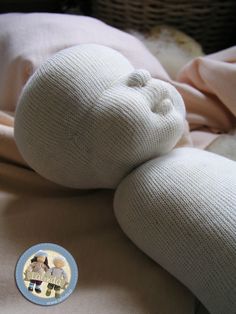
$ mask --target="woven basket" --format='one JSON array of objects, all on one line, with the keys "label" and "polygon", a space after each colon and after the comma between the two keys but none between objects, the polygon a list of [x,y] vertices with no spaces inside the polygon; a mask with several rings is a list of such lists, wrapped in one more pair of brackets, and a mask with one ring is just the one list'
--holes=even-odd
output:
[{"label": "woven basket", "polygon": [[93,0],[92,4],[93,16],[100,19],[109,24],[121,29],[131,29],[145,32],[157,25],[170,25],[185,32],[196,40],[201,43],[205,52],[207,53],[219,50],[234,45],[236,40],[236,0],[227,1],[211,0],[200,0],[196,1],[192,0],[146,0],[142,1],[138,0]]}]

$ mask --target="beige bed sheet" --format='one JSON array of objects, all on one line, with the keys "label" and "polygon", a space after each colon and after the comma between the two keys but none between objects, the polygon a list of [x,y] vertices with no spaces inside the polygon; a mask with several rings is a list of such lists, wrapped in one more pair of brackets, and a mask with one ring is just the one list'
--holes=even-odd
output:
[{"label": "beige bed sheet", "polygon": [[[112,208],[113,198],[113,190],[80,191],[63,188],[44,179],[25,165],[16,149],[13,137],[13,127],[14,117],[0,111],[0,255],[1,259],[0,278],[0,312],[5,314],[20,313],[52,313],[113,314],[193,314],[196,300],[192,294],[179,282],[158,265],[139,250],[122,232],[115,219]],[[29,247],[42,242],[50,242],[58,244],[69,250],[76,260],[79,268],[79,277],[77,288],[69,298],[60,304],[47,307],[37,305],[30,302],[23,297],[16,287],[14,276],[15,265],[20,255]]]}]

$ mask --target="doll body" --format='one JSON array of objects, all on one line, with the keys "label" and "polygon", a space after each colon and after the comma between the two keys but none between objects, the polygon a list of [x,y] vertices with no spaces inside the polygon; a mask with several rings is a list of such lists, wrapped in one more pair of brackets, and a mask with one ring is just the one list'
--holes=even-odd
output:
[{"label": "doll body", "polygon": [[236,181],[236,163],[221,156],[194,148],[176,148],[167,155],[148,161],[129,174],[118,187],[115,194],[114,207],[116,217],[125,234],[144,252],[188,287],[201,301],[211,313],[226,314],[235,314],[236,306]]},{"label": "doll body", "polygon": [[[45,252],[41,251],[40,251],[36,253],[34,257],[31,261],[31,263],[27,269],[26,272],[34,272],[39,274],[40,275],[41,275],[47,272],[49,267],[48,268],[47,255]],[[41,293],[41,287],[42,281],[40,280],[30,280],[30,283],[28,289],[29,291],[33,291],[35,284],[35,292],[37,293]]]},{"label": "doll body", "polygon": [[212,314],[236,314],[236,308],[236,265],[236,163],[211,153],[192,148],[183,148],[173,149],[183,133],[185,117],[185,108],[182,98],[175,88],[168,83],[155,79],[144,69],[135,70],[127,59],[113,49],[97,45],[88,44],[73,47],[57,53],[39,68],[25,86],[16,111],[14,133],[17,145],[23,157],[33,169],[46,178],[59,184],[79,189],[108,188],[116,189],[114,204],[115,215],[121,227],[127,235],[136,245],[190,289],[203,303]]},{"label": "doll body", "polygon": [[[55,267],[50,268],[47,272],[47,275],[50,275],[57,278],[58,279],[63,279],[67,282],[68,282],[68,278],[66,273],[63,269],[63,268],[65,265],[65,261],[62,257],[58,256],[53,259],[53,262]],[[54,289],[55,293],[55,297],[58,298],[60,297],[60,291],[61,287],[60,286],[55,284],[49,283],[47,286],[46,296],[50,296],[53,289]]]}]

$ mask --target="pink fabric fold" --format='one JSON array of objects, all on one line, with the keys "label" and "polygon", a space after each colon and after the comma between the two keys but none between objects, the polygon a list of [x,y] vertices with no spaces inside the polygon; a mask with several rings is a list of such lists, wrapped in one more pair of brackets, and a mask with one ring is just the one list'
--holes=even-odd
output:
[{"label": "pink fabric fold", "polygon": [[181,92],[186,100],[186,105],[188,113],[188,120],[190,124],[190,128],[199,130],[203,129],[208,130],[214,133],[219,133],[228,132],[236,126],[236,47],[232,47],[223,51],[204,57],[200,57],[195,59],[182,68],[177,77],[177,81],[182,84],[178,85],[182,88]]}]

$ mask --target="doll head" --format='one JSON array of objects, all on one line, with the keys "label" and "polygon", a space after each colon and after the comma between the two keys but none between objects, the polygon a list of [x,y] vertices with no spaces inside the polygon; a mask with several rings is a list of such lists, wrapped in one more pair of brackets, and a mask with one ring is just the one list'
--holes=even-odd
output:
[{"label": "doll head", "polygon": [[124,56],[112,49],[104,46],[92,44],[81,44],[61,51],[46,61],[33,75],[24,88],[16,109],[14,135],[18,148],[26,162],[37,172],[48,179],[62,185],[75,188],[115,188],[125,175],[142,163],[150,159],[169,152],[175,145],[182,135],[185,115],[185,108],[181,96],[173,86],[163,81],[152,78],[148,71],[141,69],[136,70]]},{"label": "doll head", "polygon": [[56,256],[53,260],[53,265],[54,263],[55,267],[59,268],[63,268],[64,267],[66,262],[64,258],[60,256]]},{"label": "doll head", "polygon": [[38,262],[43,263],[49,268],[48,264],[47,253],[41,250],[40,250],[36,253],[35,254],[33,259],[31,259],[31,262]]}]

